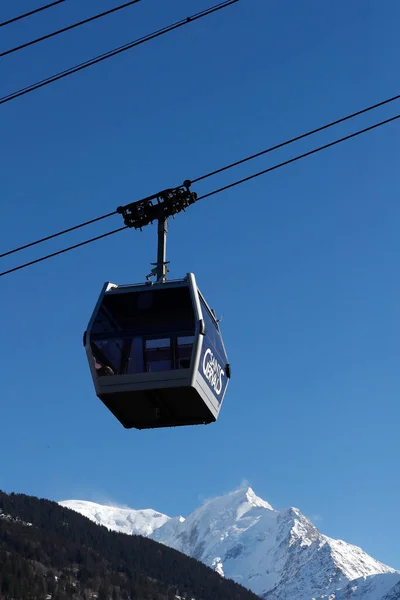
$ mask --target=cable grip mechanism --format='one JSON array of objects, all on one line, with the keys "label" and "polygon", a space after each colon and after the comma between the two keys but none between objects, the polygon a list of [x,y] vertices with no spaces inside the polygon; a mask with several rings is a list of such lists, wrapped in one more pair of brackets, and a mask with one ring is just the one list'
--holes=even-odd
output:
[{"label": "cable grip mechanism", "polygon": [[143,227],[152,223],[156,220],[158,221],[158,237],[157,262],[152,264],[154,267],[146,277],[147,280],[154,276],[157,282],[161,283],[165,282],[168,271],[166,257],[166,241],[168,230],[168,218],[186,210],[190,205],[195,203],[198,197],[196,193],[190,190],[191,180],[185,180],[182,186],[166,189],[154,195],[132,203],[117,208],[117,212],[123,216],[124,224],[128,227],[142,230]]}]

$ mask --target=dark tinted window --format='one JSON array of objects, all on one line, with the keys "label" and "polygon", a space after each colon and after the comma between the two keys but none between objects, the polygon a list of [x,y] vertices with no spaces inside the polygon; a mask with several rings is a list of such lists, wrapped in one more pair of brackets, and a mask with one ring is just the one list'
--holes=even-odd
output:
[{"label": "dark tinted window", "polygon": [[150,290],[146,291],[123,293],[111,292],[104,297],[101,309],[96,318],[92,333],[109,332],[110,330],[140,333],[156,335],[163,332],[189,332],[194,333],[194,316],[189,289],[185,287]]},{"label": "dark tinted window", "polygon": [[194,336],[182,336],[177,338],[177,349],[176,353],[177,363],[177,368],[189,368],[191,360],[194,341]]},{"label": "dark tinted window", "polygon": [[182,368],[189,368],[193,349],[195,323],[189,287],[156,289],[121,293],[113,292],[105,295],[91,331],[92,350],[98,364],[96,368],[99,375],[126,374],[160,371]]},{"label": "dark tinted window", "polygon": [[160,339],[145,340],[145,368],[146,372],[162,371],[171,370],[172,368],[172,355],[171,338],[162,338]]}]

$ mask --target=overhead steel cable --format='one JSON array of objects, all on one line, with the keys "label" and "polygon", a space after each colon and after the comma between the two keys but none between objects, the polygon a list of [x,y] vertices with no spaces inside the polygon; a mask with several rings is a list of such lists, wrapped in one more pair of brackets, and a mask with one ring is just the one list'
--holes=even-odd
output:
[{"label": "overhead steel cable", "polygon": [[132,0],[103,12],[90,17],[45,35],[29,41],[25,43],[2,52],[0,52],[0,58],[6,56],[33,45],[74,29],[96,20],[131,6],[141,1],[142,0]]},{"label": "overhead steel cable", "polygon": [[[207,193],[197,198],[197,201],[217,194],[263,175],[300,160],[304,158],[318,153],[329,148],[373,130],[390,123],[400,119],[400,114],[384,120],[345,136],[316,148],[312,150],[272,166],[268,168]],[[37,263],[41,262],[79,247],[86,245],[129,228],[126,226],[122,227],[79,243],[26,263],[20,265],[0,273],[0,277],[25,268]]]},{"label": "overhead steel cable", "polygon": [[119,47],[88,60],[63,71],[0,98],[0,105],[8,102],[73,74],[110,58],[130,49],[182,27],[229,6],[240,0],[226,0],[226,1],[185,18],[179,21]]},{"label": "overhead steel cable", "polygon": [[110,236],[123,230],[128,228],[125,226],[119,228],[89,239],[52,253],[34,260],[28,262],[8,270],[0,273],[0,277],[22,269],[54,257],[60,255],[69,251],[89,244],[93,242],[104,238]]},{"label": "overhead steel cable", "polygon": [[[334,126],[397,100],[400,99],[400,94],[340,118],[327,124],[292,138],[254,154],[229,164],[223,167],[191,180],[192,184],[198,182],[227,170],[288,145]],[[114,211],[109,213],[74,226],[11,250],[4,253],[0,254],[0,258],[2,258],[54,238],[91,224],[114,215],[118,211]]]},{"label": "overhead steel cable", "polygon": [[57,0],[42,6],[30,11],[17,16],[0,23],[0,27],[2,27],[18,21],[31,16],[37,13],[41,12],[61,3],[65,2],[65,0]]},{"label": "overhead steel cable", "polygon": [[400,119],[400,114],[399,114],[392,117],[353,133],[323,145],[317,148],[277,164],[251,175],[214,190],[197,198],[197,201],[217,194],[268,173],[312,155],[322,151],[367,132]]},{"label": "overhead steel cable", "polygon": [[26,244],[12,250],[6,252],[2,254],[0,254],[0,258],[2,258],[23,250],[31,247],[41,243],[60,236],[73,231],[84,227],[99,221],[110,217],[117,213],[114,211],[109,213],[108,213],[101,216],[84,222],[47,236],[35,241]]},{"label": "overhead steel cable", "polygon": [[196,183],[235,167],[281,148],[325,130],[344,122],[388,104],[400,99],[400,94],[365,108],[312,130],[292,138],[254,154],[234,162],[196,178],[191,180],[192,183]]}]

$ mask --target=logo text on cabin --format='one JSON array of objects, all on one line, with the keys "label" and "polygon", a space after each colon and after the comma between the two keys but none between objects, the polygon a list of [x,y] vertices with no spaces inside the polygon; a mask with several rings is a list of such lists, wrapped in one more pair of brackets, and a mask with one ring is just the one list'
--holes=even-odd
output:
[{"label": "logo text on cabin", "polygon": [[223,380],[225,373],[210,349],[208,348],[204,354],[203,363],[203,372],[207,380],[217,395],[221,395],[220,394],[222,390]]}]

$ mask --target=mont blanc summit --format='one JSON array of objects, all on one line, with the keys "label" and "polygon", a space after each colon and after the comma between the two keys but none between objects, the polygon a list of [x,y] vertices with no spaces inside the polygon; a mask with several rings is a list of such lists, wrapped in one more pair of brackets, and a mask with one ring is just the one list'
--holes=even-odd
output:
[{"label": "mont blanc summit", "polygon": [[360,549],[344,542],[332,539],[321,534],[313,524],[297,509],[274,510],[271,505],[257,496],[250,487],[212,500],[197,509],[171,533],[165,525],[153,532],[152,538],[196,558],[269,600],[305,600],[332,593],[357,578],[378,574],[394,573],[394,570],[373,559]]}]

